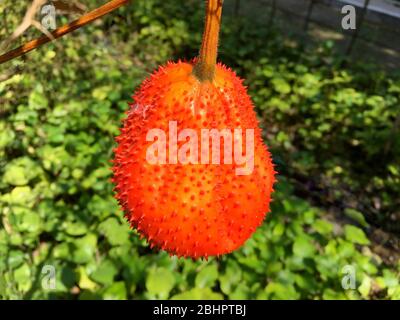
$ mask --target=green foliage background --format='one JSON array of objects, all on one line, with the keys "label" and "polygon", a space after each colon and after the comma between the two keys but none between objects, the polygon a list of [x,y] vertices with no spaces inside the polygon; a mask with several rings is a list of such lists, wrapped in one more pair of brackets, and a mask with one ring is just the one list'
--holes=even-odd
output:
[{"label": "green foliage background", "polygon": [[[232,1],[227,1],[221,36],[220,60],[232,67],[246,80],[280,174],[270,214],[263,225],[241,249],[220,259],[197,261],[181,259],[153,251],[128,227],[113,197],[110,166],[115,137],[133,91],[154,68],[167,61],[196,56],[201,39],[203,13],[201,1],[136,0],[130,5],[65,38],[2,66],[1,72],[9,75],[0,85],[0,298],[7,299],[159,299],[400,299],[400,263],[398,255],[383,256],[374,243],[373,231],[379,228],[392,235],[399,234],[400,151],[399,120],[400,82],[396,75],[389,76],[371,64],[345,66],[329,42],[310,48],[266,25],[255,25],[249,17],[235,18],[228,14]],[[7,20],[1,22],[1,39],[20,22],[26,4],[7,0],[0,3],[0,14],[7,12]],[[355,267],[357,281],[355,290],[342,289],[343,269],[347,264]],[[56,271],[56,290],[44,290],[42,268],[52,264]],[[72,17],[60,16],[57,21],[60,26]],[[29,31],[25,38],[36,36],[37,32]]]}]

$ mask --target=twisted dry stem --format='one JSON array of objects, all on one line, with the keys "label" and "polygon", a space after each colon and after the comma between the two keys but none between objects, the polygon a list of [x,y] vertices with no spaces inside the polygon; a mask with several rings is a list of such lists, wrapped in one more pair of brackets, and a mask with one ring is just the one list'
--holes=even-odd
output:
[{"label": "twisted dry stem", "polygon": [[28,42],[23,45],[0,56],[0,64],[4,63],[20,56],[39,47],[40,46],[53,40],[61,37],[91,22],[107,14],[128,3],[131,0],[112,0],[104,5],[86,14],[80,18],[76,20],[57,29],[51,33],[52,38],[46,35],[45,35],[34,40]]}]

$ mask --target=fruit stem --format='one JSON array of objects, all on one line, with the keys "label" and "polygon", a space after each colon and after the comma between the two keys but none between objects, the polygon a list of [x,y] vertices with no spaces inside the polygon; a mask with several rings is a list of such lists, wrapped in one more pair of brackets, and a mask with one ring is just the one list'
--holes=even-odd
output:
[{"label": "fruit stem", "polygon": [[218,46],[219,34],[221,19],[223,0],[207,0],[206,5],[206,12],[205,25],[203,35],[202,43],[198,60],[193,70],[194,75],[201,81],[212,81],[214,77],[215,71],[215,67],[217,60]]}]

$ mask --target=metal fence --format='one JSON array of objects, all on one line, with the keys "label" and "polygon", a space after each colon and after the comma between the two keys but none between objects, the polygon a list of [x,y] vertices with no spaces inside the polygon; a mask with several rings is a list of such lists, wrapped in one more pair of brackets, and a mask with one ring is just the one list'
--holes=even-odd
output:
[{"label": "metal fence", "polygon": [[[239,16],[248,16],[252,19],[261,20],[262,23],[277,24],[283,29],[312,41],[323,39],[328,40],[333,40],[344,54],[357,57],[367,56],[381,62],[391,68],[398,68],[400,64],[400,8],[394,13],[388,11],[375,9],[377,1],[390,1],[388,0],[367,0],[351,0],[347,1],[331,0],[230,0],[230,13]],[[356,10],[356,30],[344,30],[341,23],[343,16],[341,9],[345,4],[353,4]]]}]

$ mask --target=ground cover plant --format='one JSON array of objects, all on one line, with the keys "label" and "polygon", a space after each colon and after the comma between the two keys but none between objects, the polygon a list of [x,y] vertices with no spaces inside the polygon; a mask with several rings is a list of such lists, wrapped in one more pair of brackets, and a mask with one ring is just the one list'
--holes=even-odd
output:
[{"label": "ground cover plant", "polygon": [[[25,57],[1,66],[0,101],[0,298],[6,299],[66,298],[71,299],[208,299],[400,299],[399,223],[400,161],[400,83],[397,74],[382,72],[377,65],[342,60],[329,42],[309,46],[266,25],[254,25],[249,17],[224,16],[219,59],[232,67],[245,79],[269,144],[279,173],[270,213],[265,222],[241,249],[220,259],[198,260],[172,258],[165,252],[155,252],[128,227],[113,195],[110,169],[114,139],[133,89],[158,65],[182,57],[193,58],[201,41],[202,5],[199,1],[173,1],[148,0],[138,1],[58,42],[42,47]],[[0,3],[0,11],[11,10],[7,16],[7,26],[12,31],[25,7],[7,0]],[[47,265],[55,266],[56,289],[44,290],[42,270]],[[354,267],[356,278],[355,289],[343,289],[343,281],[349,266]],[[4,36],[6,31],[3,20],[0,35]],[[60,23],[70,18],[60,16]],[[35,35],[33,30],[26,37]]]}]

